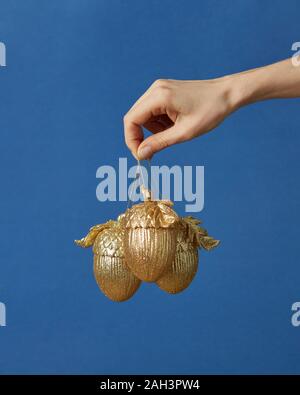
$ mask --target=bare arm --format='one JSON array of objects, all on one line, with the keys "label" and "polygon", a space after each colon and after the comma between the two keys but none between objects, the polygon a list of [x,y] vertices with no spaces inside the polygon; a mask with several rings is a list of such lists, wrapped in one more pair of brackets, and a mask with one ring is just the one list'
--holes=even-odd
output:
[{"label": "bare arm", "polygon": [[[186,141],[201,135],[215,128],[229,115],[234,111],[243,106],[258,101],[277,98],[291,98],[300,97],[300,68],[293,65],[290,59],[271,65],[219,78],[208,80],[180,81],[176,80],[157,80],[138,100],[124,117],[125,140],[128,147],[136,158],[143,159],[149,158],[155,153],[171,145]],[[144,140],[142,126],[151,131],[153,135]]]}]

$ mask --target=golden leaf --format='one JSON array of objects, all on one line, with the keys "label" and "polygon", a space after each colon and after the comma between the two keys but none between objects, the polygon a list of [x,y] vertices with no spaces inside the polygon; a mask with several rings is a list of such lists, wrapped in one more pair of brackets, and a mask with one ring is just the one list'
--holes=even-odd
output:
[{"label": "golden leaf", "polygon": [[201,247],[208,251],[218,246],[220,242],[219,240],[215,240],[214,238],[209,236],[207,230],[198,225],[202,222],[195,218],[190,216],[186,217],[183,217],[181,221],[182,226],[185,228],[187,233],[186,236],[189,241],[197,247],[201,248]]},{"label": "golden leaf", "polygon": [[200,246],[204,248],[205,250],[209,251],[214,248],[218,246],[220,242],[220,240],[216,240],[213,238],[209,236],[203,236],[201,237],[200,238]]},{"label": "golden leaf", "polygon": [[87,248],[93,245],[98,234],[104,230],[105,229],[109,228],[114,225],[115,221],[110,220],[104,224],[102,224],[96,225],[89,229],[91,230],[89,232],[86,236],[79,240],[75,240],[75,243],[79,246],[84,247],[82,248]]}]

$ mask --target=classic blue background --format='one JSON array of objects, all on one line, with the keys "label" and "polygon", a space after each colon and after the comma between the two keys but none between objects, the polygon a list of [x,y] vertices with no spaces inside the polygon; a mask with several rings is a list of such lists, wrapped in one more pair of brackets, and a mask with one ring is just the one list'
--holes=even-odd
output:
[{"label": "classic blue background", "polygon": [[[92,253],[75,247],[72,240],[83,235],[92,224],[103,222],[124,210],[126,203],[99,203],[95,196],[97,167],[104,164],[118,165],[118,158],[129,155],[123,140],[122,116],[143,91],[157,78],[191,79],[211,78],[274,62],[292,56],[291,44],[299,40],[299,1],[220,0],[198,1],[45,0],[9,1],[0,0],[0,40],[7,45],[7,68],[0,68],[1,198],[1,226],[0,300],[7,305],[7,327],[0,329],[0,373],[300,373],[300,329],[291,326],[291,304],[300,299],[299,232],[300,210],[299,146],[300,99],[264,102],[244,108],[230,117],[214,132],[198,140],[168,149],[155,157],[154,164],[205,165],[205,209],[199,215],[211,233],[222,240],[220,248],[209,254],[203,252],[198,276],[187,291],[177,296],[169,296],[152,285],[144,284],[132,300],[123,304],[112,303],[99,292],[92,275]],[[129,157],[129,166],[135,162]]]}]

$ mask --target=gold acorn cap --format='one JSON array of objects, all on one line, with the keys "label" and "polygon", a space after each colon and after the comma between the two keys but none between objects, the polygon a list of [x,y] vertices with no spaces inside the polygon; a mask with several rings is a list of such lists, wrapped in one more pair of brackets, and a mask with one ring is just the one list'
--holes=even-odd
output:
[{"label": "gold acorn cap", "polygon": [[172,228],[176,226],[179,222],[179,218],[175,211],[170,207],[174,204],[169,201],[160,200],[158,201],[149,200],[135,205],[128,209],[127,210],[122,220],[124,227],[133,229],[138,228]]},{"label": "gold acorn cap", "polygon": [[93,246],[93,250],[94,254],[105,256],[124,258],[124,243],[123,245],[124,230],[118,222],[114,222],[111,226],[106,228],[98,234],[95,241]]}]

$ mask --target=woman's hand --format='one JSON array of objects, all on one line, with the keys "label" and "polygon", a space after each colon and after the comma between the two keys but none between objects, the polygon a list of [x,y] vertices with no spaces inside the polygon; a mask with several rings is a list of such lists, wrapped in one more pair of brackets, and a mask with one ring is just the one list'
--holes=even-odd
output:
[{"label": "woman's hand", "polygon": [[[148,159],[155,153],[171,145],[189,140],[195,137],[203,134],[213,129],[227,116],[234,110],[234,104],[230,95],[230,83],[227,77],[212,80],[196,81],[157,80],[133,106],[124,118],[125,138],[128,147],[136,158],[141,159]],[[153,135],[144,140],[143,135],[142,126],[151,131]]]},{"label": "woman's hand", "polygon": [[[171,145],[189,140],[213,129],[219,124],[232,112],[243,105],[266,99],[300,97],[300,67],[296,65],[289,59],[271,65],[224,77],[210,80],[189,81],[163,80],[156,81],[134,105],[124,117],[125,139],[128,147],[137,159],[148,159],[155,153]],[[151,131],[153,135],[144,140],[142,126]]]}]

